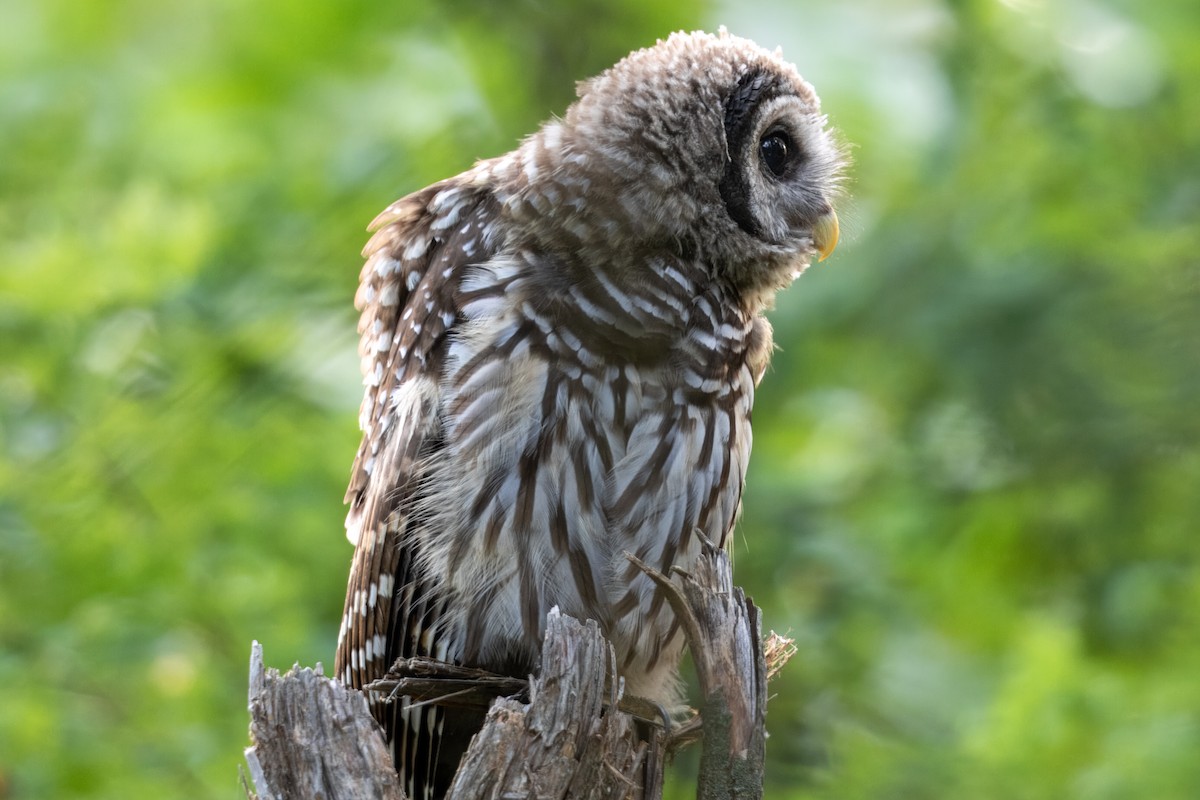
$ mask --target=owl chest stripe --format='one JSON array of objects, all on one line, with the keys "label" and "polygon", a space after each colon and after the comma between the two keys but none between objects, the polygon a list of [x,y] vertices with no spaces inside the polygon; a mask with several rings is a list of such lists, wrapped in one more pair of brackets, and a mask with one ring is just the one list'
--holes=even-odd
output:
[{"label": "owl chest stripe", "polygon": [[[539,466],[554,464],[556,459],[570,457],[560,452],[556,452],[556,445],[562,445],[565,431],[566,414],[557,410],[566,407],[565,394],[565,383],[562,375],[554,371],[548,371],[545,389],[541,398],[540,413],[541,424],[522,453],[518,462],[519,485],[513,522],[515,531],[528,533],[534,523],[534,509],[539,480]],[[565,542],[558,542],[552,534],[551,540],[559,554],[565,550]],[[550,533],[554,533],[554,526],[547,525]],[[547,502],[551,502],[553,498],[546,498]]]},{"label": "owl chest stripe", "polygon": [[[614,476],[623,481],[628,481],[626,487],[612,506],[611,513],[617,519],[626,520],[632,516],[639,499],[658,490],[663,480],[664,467],[677,446],[677,435],[674,414],[664,414],[657,431],[642,435],[653,435],[655,442],[651,455],[639,466],[633,475]],[[631,443],[636,447],[638,443]]]}]

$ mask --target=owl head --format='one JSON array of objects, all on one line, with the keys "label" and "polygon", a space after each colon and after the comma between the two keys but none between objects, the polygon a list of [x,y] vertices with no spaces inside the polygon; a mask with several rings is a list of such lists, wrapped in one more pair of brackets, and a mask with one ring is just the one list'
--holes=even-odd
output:
[{"label": "owl head", "polygon": [[722,30],[719,34],[677,33],[651,47],[636,51],[600,75],[578,85],[578,99],[560,120],[552,120],[524,143],[514,163],[517,180],[506,204],[523,217],[542,244],[561,245],[579,260],[602,259],[607,269],[637,270],[649,250],[698,261],[747,296],[774,295],[815,258],[825,258],[837,243],[838,227],[833,207],[846,158],[829,127],[812,86],[778,55]]}]

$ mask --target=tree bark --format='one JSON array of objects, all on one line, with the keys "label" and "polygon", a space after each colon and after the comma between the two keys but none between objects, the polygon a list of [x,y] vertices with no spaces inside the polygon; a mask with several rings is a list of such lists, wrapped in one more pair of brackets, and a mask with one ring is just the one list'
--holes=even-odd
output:
[{"label": "tree bark", "polygon": [[276,669],[264,670],[261,644],[253,642],[250,667],[250,734],[253,745],[244,752],[259,800],[288,800],[292,798],[327,798],[331,800],[403,800],[404,795],[377,723],[369,712],[365,697],[311,669],[295,667],[282,677]]},{"label": "tree bark", "polygon": [[[483,725],[462,761],[446,800],[497,800],[539,798],[589,800],[660,800],[667,754],[696,741],[703,742],[697,800],[750,800],[762,797],[767,680],[791,654],[790,642],[772,634],[764,655],[759,611],[732,582],[729,561],[725,552],[708,545],[694,572],[668,577],[629,557],[657,582],[681,620],[696,667],[702,694],[701,712],[681,725],[670,726],[652,705],[622,696],[612,649],[594,622],[580,622],[553,610],[548,617],[540,671],[521,692],[523,682],[434,663],[397,663],[398,677],[370,687],[438,702],[487,702],[498,694]],[[257,641],[252,648],[250,694],[252,746],[245,751],[250,774],[260,800],[400,798],[404,796],[381,735],[362,695],[310,669],[293,668],[286,676],[265,668]]]}]

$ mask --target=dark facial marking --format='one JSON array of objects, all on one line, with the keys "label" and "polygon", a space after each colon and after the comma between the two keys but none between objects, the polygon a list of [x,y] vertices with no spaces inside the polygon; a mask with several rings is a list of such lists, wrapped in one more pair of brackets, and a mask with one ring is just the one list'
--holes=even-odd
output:
[{"label": "dark facial marking", "polygon": [[[784,93],[785,87],[781,86],[777,77],[758,67],[745,73],[726,100],[724,126],[729,157],[719,188],[729,214],[742,230],[751,235],[758,235],[760,228],[750,211],[750,181],[744,170],[751,165],[742,162],[741,156],[751,152],[745,145],[754,121],[754,111],[761,103]],[[757,156],[757,146],[752,152]]]}]

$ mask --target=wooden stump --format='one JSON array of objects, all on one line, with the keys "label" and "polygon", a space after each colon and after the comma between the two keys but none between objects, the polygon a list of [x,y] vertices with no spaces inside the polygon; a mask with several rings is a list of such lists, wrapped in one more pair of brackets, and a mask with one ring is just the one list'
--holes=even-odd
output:
[{"label": "wooden stump", "polygon": [[[612,650],[593,621],[581,622],[552,610],[548,617],[540,671],[520,693],[522,682],[437,664],[397,663],[398,674],[371,687],[440,702],[460,702],[474,691],[474,702],[487,702],[498,693],[513,695],[492,701],[483,729],[472,739],[446,800],[494,800],[550,797],[579,800],[660,800],[666,754],[695,741],[703,742],[697,796],[701,800],[749,800],[762,797],[767,680],[791,654],[790,642],[772,634],[764,656],[759,611],[732,582],[728,556],[717,548],[707,547],[694,572],[668,577],[632,559],[660,585],[680,618],[695,662],[702,695],[700,714],[668,731],[651,706],[622,696]],[[382,737],[362,695],[310,669],[294,668],[285,675],[264,669],[261,646],[255,643],[251,655],[250,705],[252,746],[245,753],[259,800],[400,798],[404,796]]]}]

